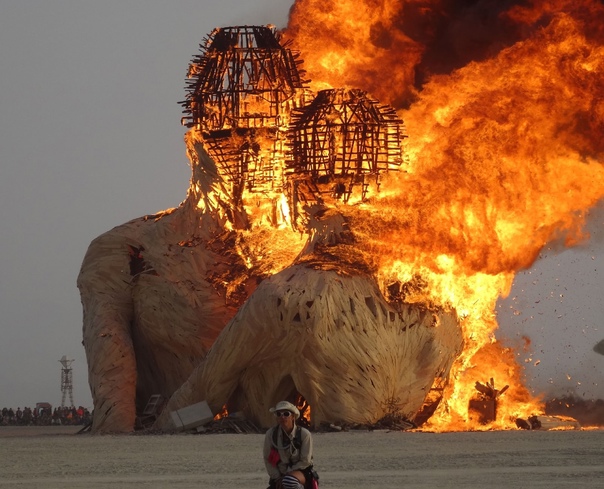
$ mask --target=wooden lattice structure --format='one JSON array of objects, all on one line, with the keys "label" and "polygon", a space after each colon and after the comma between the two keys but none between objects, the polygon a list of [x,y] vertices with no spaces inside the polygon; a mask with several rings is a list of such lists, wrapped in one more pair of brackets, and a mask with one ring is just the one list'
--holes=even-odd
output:
[{"label": "wooden lattice structure", "polygon": [[360,186],[363,199],[368,187],[367,176],[378,177],[380,172],[397,169],[403,161],[402,142],[405,137],[403,123],[393,108],[383,105],[372,99],[362,90],[331,89],[319,92],[313,102],[306,106],[292,112],[289,136],[290,148],[287,167],[288,174],[294,174],[299,181],[302,176],[314,183],[337,183],[329,190],[347,202],[354,186]]},{"label": "wooden lattice structure", "polygon": [[240,26],[215,29],[205,40],[205,47],[200,46],[201,53],[192,60],[188,72],[186,101],[181,102],[185,116],[182,120],[183,125],[198,128],[206,141],[208,150],[224,176],[233,186],[233,195],[237,200],[245,187],[252,192],[279,190],[282,183],[284,160],[284,130],[288,125],[290,111],[303,103],[304,89],[298,54],[280,43],[275,30],[265,26]]}]

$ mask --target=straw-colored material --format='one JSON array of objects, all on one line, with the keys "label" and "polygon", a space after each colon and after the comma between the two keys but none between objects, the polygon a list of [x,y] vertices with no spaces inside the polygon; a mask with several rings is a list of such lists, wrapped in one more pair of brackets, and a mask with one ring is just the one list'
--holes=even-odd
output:
[{"label": "straw-colored material", "polygon": [[[397,312],[385,301],[370,273],[354,265],[354,246],[345,244],[350,261],[323,263],[314,246],[332,243],[342,231],[342,217],[336,212],[316,226],[309,241],[289,228],[291,248],[277,257],[272,252],[268,238],[262,261],[251,265],[241,247],[243,232],[236,229],[248,219],[242,207],[229,202],[226,186],[193,130],[186,138],[193,175],[188,197],[177,209],[127,222],[94,239],[86,253],[78,280],[84,312],[83,335],[94,407],[93,433],[133,431],[136,419],[151,395],[160,394],[170,401],[155,427],[170,430],[169,412],[205,399],[216,413],[225,404],[263,426],[271,423],[269,407],[278,401],[301,393],[311,406],[312,422],[373,422],[395,407],[399,415],[415,416],[435,378],[444,378],[462,346],[461,332],[454,313],[427,310],[420,305],[405,305]],[[262,232],[252,227],[245,236],[255,238]],[[287,268],[278,273],[279,263]]]},{"label": "straw-colored material", "polygon": [[[263,281],[218,338],[206,357],[187,382],[172,398],[166,412],[205,399],[216,413],[225,402],[232,411],[240,411],[264,427],[274,423],[268,409],[279,400],[291,397],[292,393],[301,393],[311,406],[312,423],[334,422],[373,423],[396,408],[398,414],[412,419],[420,408],[436,376],[446,375],[462,344],[460,331],[454,314],[429,312],[416,306],[406,306],[400,315],[387,304],[371,280],[363,276],[342,276],[333,271],[313,270],[300,265],[295,265]],[[169,419],[164,415],[156,425],[169,430]]]}]

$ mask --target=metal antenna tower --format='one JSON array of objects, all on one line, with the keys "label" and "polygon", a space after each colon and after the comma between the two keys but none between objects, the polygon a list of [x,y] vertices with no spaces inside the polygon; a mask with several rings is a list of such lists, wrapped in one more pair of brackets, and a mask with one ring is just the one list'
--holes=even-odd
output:
[{"label": "metal antenna tower", "polygon": [[61,388],[62,396],[61,407],[66,407],[65,403],[67,394],[69,396],[70,403],[69,407],[74,407],[73,396],[72,369],[71,365],[74,361],[74,359],[69,359],[64,355],[59,361],[62,365],[61,376]]}]

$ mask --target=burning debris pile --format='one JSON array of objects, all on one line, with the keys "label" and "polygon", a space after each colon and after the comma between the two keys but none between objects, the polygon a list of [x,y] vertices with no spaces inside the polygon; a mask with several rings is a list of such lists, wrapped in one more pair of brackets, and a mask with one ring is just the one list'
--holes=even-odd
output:
[{"label": "burning debris pile", "polygon": [[[442,25],[454,25],[459,33],[472,11],[454,8],[459,2],[415,2],[380,1],[381,9],[351,1],[326,2],[340,16],[322,17],[328,9],[314,9],[316,0],[296,1],[285,37],[267,27],[227,27],[214,30],[190,65],[183,122],[189,129],[185,139],[193,175],[186,200],[178,208],[125,223],[95,239],[87,252],[78,281],[84,308],[84,341],[95,408],[94,432],[131,431],[151,395],[169,399],[154,428],[170,429],[170,413],[204,400],[214,412],[237,412],[260,426],[271,423],[267,407],[284,398],[304,405],[309,423],[372,424],[389,416],[417,423],[427,421],[432,429],[514,428],[514,420],[539,412],[539,405],[522,385],[522,373],[513,353],[495,340],[495,301],[509,291],[515,271],[530,264],[547,242],[565,232],[569,244],[580,240],[583,213],[604,196],[602,89],[604,85],[603,33],[594,19],[604,19],[602,4],[588,1],[590,16],[566,3],[535,2],[530,8],[499,1],[493,21],[497,38],[477,53],[473,64],[459,54],[449,68],[439,65],[436,46],[451,34]],[[367,7],[369,22],[362,23],[340,11]],[[425,26],[425,34],[409,31],[408,16]],[[496,390],[493,382],[482,384],[485,375],[511,388]],[[313,78],[306,80],[300,59]]]},{"label": "burning debris pile", "polygon": [[472,414],[477,415],[478,419],[477,420],[479,424],[486,425],[495,422],[497,418],[497,404],[498,398],[502,396],[509,387],[508,384],[501,389],[496,389],[493,377],[485,384],[476,381],[475,387],[479,394],[479,395],[470,400],[469,406],[470,418],[472,418]]}]

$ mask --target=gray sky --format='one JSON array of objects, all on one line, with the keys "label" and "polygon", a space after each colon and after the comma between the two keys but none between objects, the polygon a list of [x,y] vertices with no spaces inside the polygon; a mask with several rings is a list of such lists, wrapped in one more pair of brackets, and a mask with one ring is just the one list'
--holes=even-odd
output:
[{"label": "gray sky", "polygon": [[186,196],[190,175],[180,122],[186,70],[202,39],[216,26],[271,23],[284,28],[292,0],[157,1],[153,0],[0,0],[0,216],[3,230],[0,234],[0,406],[32,406],[41,400],[60,405],[60,358],[65,354],[73,359],[74,403],[91,406],[85,355],[81,344],[82,314],[76,279],[87,247],[94,237],[130,219],[178,205]]},{"label": "gray sky", "polygon": [[[82,314],[76,279],[87,246],[94,237],[130,219],[178,205],[185,198],[190,176],[180,123],[186,69],[202,38],[217,26],[271,23],[283,28],[292,0],[157,1],[153,0],[0,0],[0,250],[0,406],[32,406],[41,400],[60,405],[60,358],[64,355],[73,358],[74,404],[92,407],[85,356],[81,341]],[[581,382],[577,393],[604,397],[604,381],[598,382],[604,368],[604,358],[590,350],[604,335],[604,254],[604,212],[600,211],[590,221],[596,237],[577,250],[559,252],[551,251],[531,270],[520,274],[511,296],[498,307],[503,333],[513,341],[528,332],[533,338],[529,357],[542,362],[529,370],[534,387],[570,388]]]},{"label": "gray sky", "polygon": [[[517,273],[512,291],[508,297],[499,301],[497,310],[500,326],[498,337],[505,338],[505,343],[517,347],[519,362],[526,366],[526,374],[535,393],[544,392],[552,394],[573,393],[585,398],[604,398],[604,356],[593,351],[594,345],[604,337],[604,201],[599,206],[590,212],[587,227],[592,239],[572,249],[566,249],[561,246],[552,245],[543,250],[540,259],[530,269]],[[522,338],[523,334],[531,338],[531,343],[525,350]]]}]

